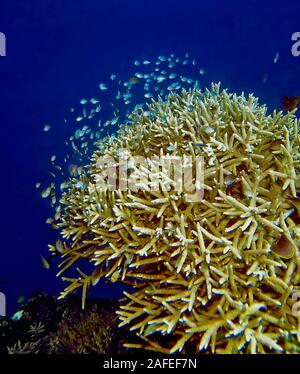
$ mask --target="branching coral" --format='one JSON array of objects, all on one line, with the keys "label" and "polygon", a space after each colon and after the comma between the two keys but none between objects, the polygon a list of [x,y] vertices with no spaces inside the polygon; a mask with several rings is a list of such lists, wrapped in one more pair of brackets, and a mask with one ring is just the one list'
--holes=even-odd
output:
[{"label": "branching coral", "polygon": [[59,323],[57,331],[50,335],[49,344],[49,353],[69,353],[76,354],[99,353],[101,354],[109,352],[109,348],[111,347],[114,336],[114,332],[111,323],[111,317],[105,317],[105,313],[100,313],[95,306],[92,310],[85,314],[81,313],[79,314],[74,313],[69,315],[69,316]]},{"label": "branching coral", "polygon": [[[167,353],[204,351],[235,353],[299,352],[300,338],[300,318],[293,310],[294,303],[293,294],[300,290],[299,245],[300,241],[299,212],[299,147],[298,122],[293,112],[283,115],[281,111],[266,115],[266,106],[261,106],[253,95],[249,96],[230,94],[225,90],[221,91],[219,85],[212,85],[212,89],[203,93],[198,90],[183,91],[179,94],[170,94],[166,100],[152,101],[147,112],[139,111],[133,112],[131,124],[122,126],[116,136],[107,137],[99,142],[87,173],[71,183],[61,200],[61,217],[54,225],[60,229],[64,242],[58,250],[64,258],[59,275],[76,265],[82,259],[95,265],[95,270],[88,275],[79,270],[79,277],[63,277],[69,284],[60,297],[82,287],[83,305],[89,287],[104,277],[114,282],[118,281],[133,285],[135,293],[127,293],[119,312],[120,326],[129,325],[144,342],[129,345]],[[109,156],[117,163],[120,149],[127,149],[132,156],[154,157],[170,154],[181,157],[190,156],[194,161],[198,155],[204,158],[204,196],[202,200],[187,202],[184,193],[173,188],[166,190],[159,181],[159,189],[140,188],[123,191],[98,188],[99,174],[103,171],[97,160],[102,156]],[[139,164],[131,164],[130,169],[141,176],[145,172]],[[150,180],[158,180],[159,174],[155,168],[150,171]],[[57,252],[56,246],[50,246],[50,251]]]}]

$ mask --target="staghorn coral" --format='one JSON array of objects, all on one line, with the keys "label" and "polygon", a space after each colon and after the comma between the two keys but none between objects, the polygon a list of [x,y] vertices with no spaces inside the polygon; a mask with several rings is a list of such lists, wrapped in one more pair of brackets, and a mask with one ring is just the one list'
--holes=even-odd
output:
[{"label": "staghorn coral", "polygon": [[[275,111],[270,115],[266,114],[267,109],[253,96],[230,94],[225,90],[221,91],[219,85],[212,85],[212,89],[201,92],[195,89],[177,94],[171,93],[166,100],[152,101],[148,108],[150,115],[140,111],[133,112],[131,124],[122,126],[116,135],[100,140],[87,173],[71,181],[68,191],[61,198],[61,216],[54,224],[61,232],[63,243],[59,249],[51,245],[50,250],[54,253],[60,252],[63,258],[59,275],[79,264],[81,260],[93,264],[96,268],[88,274],[77,268],[79,276],[62,277],[68,284],[61,298],[81,287],[83,306],[88,288],[104,277],[113,282],[118,281],[134,286],[135,292],[126,294],[118,313],[121,326],[127,325],[143,341],[127,344],[128,347],[139,347],[167,353],[181,352],[268,353],[298,352],[300,339],[300,318],[293,311],[294,300],[291,295],[300,290],[299,237],[299,148],[298,121],[292,112],[285,115]],[[185,192],[163,189],[163,182],[168,176],[163,174],[157,191],[145,188],[122,191],[99,187],[99,175],[103,170],[97,161],[100,156],[109,156],[117,162],[120,149],[127,149],[132,156],[154,157],[169,154],[179,156],[204,157],[204,198],[200,201],[187,202]],[[132,163],[129,171],[144,177],[144,168]],[[151,181],[158,180],[161,175],[154,166],[150,173]]]},{"label": "staghorn coral", "polygon": [[28,332],[30,339],[31,340],[22,344],[20,340],[13,346],[11,347],[8,346],[7,349],[8,354],[38,354],[40,349],[44,346],[45,342],[48,338],[44,336],[45,329],[41,322],[37,322],[39,323],[35,323],[29,327],[29,331]]},{"label": "staghorn coral", "polygon": [[39,342],[27,342],[22,345],[21,341],[18,341],[15,345],[11,347],[7,347],[7,350],[8,354],[39,354],[38,347]]},{"label": "staghorn coral", "polygon": [[115,334],[110,315],[104,311],[98,311],[96,305],[87,313],[71,313],[69,316],[59,323],[57,331],[50,336],[49,343],[49,353],[66,353],[77,354],[98,353],[102,354],[111,352],[110,351]]}]

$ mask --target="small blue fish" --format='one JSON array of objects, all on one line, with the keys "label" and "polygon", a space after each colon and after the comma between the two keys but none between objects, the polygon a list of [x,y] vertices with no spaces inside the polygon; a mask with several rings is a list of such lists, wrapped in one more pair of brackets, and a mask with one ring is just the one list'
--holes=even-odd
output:
[{"label": "small blue fish", "polygon": [[82,190],[84,190],[86,187],[85,183],[84,183],[81,181],[80,181],[76,183],[75,187],[80,188]]},{"label": "small blue fish", "polygon": [[19,304],[23,303],[26,299],[27,298],[23,295],[19,296],[17,299],[17,303]]},{"label": "small blue fish", "polygon": [[158,59],[163,62],[167,60],[168,59],[164,56],[159,56]]},{"label": "small blue fish", "polygon": [[159,83],[163,82],[166,78],[167,77],[161,75],[157,77],[157,82]]},{"label": "small blue fish", "polygon": [[135,72],[135,76],[140,79],[144,78],[144,75],[141,73],[137,72],[136,74]]},{"label": "small blue fish", "polygon": [[102,83],[100,83],[99,86],[100,90],[107,90],[107,88],[106,84]]},{"label": "small blue fish", "polygon": [[11,318],[11,320],[16,321],[20,320],[22,318],[24,311],[25,310],[19,310],[21,311],[17,311]]},{"label": "small blue fish", "polygon": [[168,152],[169,151],[173,151],[176,150],[176,147],[173,145],[171,145],[167,147]]},{"label": "small blue fish", "polygon": [[47,124],[45,125],[44,126],[44,130],[43,128],[44,132],[46,132],[50,131],[51,127],[52,126]]},{"label": "small blue fish", "polygon": [[229,187],[230,186],[232,185],[237,181],[233,180],[229,180],[225,182],[225,185]]},{"label": "small blue fish", "polygon": [[203,143],[194,143],[194,146],[197,147],[202,147],[206,145]]}]

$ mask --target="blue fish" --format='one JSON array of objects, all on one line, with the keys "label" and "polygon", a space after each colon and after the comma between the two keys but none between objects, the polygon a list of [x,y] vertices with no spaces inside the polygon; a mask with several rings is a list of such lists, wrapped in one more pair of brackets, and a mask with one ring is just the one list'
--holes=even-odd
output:
[{"label": "blue fish", "polygon": [[25,310],[19,310],[21,311],[17,311],[11,318],[11,320],[16,321],[20,320],[22,318],[24,311]]}]

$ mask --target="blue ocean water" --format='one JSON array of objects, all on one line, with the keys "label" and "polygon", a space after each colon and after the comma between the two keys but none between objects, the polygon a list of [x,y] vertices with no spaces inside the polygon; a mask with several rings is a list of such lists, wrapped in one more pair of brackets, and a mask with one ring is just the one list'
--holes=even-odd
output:
[{"label": "blue ocean water", "polygon": [[[47,244],[54,241],[57,234],[44,222],[52,213],[47,201],[41,199],[34,183],[48,177],[49,155],[64,153],[63,145],[68,131],[63,121],[68,110],[84,96],[92,95],[99,82],[107,80],[112,72],[126,77],[135,59],[152,59],[172,53],[183,56],[186,51],[193,55],[205,71],[201,81],[203,87],[219,81],[231,91],[253,93],[271,109],[281,109],[281,97],[300,95],[300,58],[292,55],[292,34],[300,31],[300,1],[216,0],[205,1],[189,0],[85,0],[26,0],[3,0],[0,5],[0,31],[6,35],[6,57],[0,57],[1,182],[1,195],[0,291],[6,294],[9,315],[14,312],[18,295],[30,296],[34,291],[42,290],[55,296],[64,286],[60,279],[55,278],[56,269],[45,270],[41,265],[40,255],[47,256]],[[98,296],[118,296],[121,291],[117,286],[109,286],[92,291]],[[50,123],[53,127],[49,134],[43,132],[44,123]],[[279,53],[278,62],[274,63],[275,53]],[[262,83],[267,73],[268,79]]]}]

